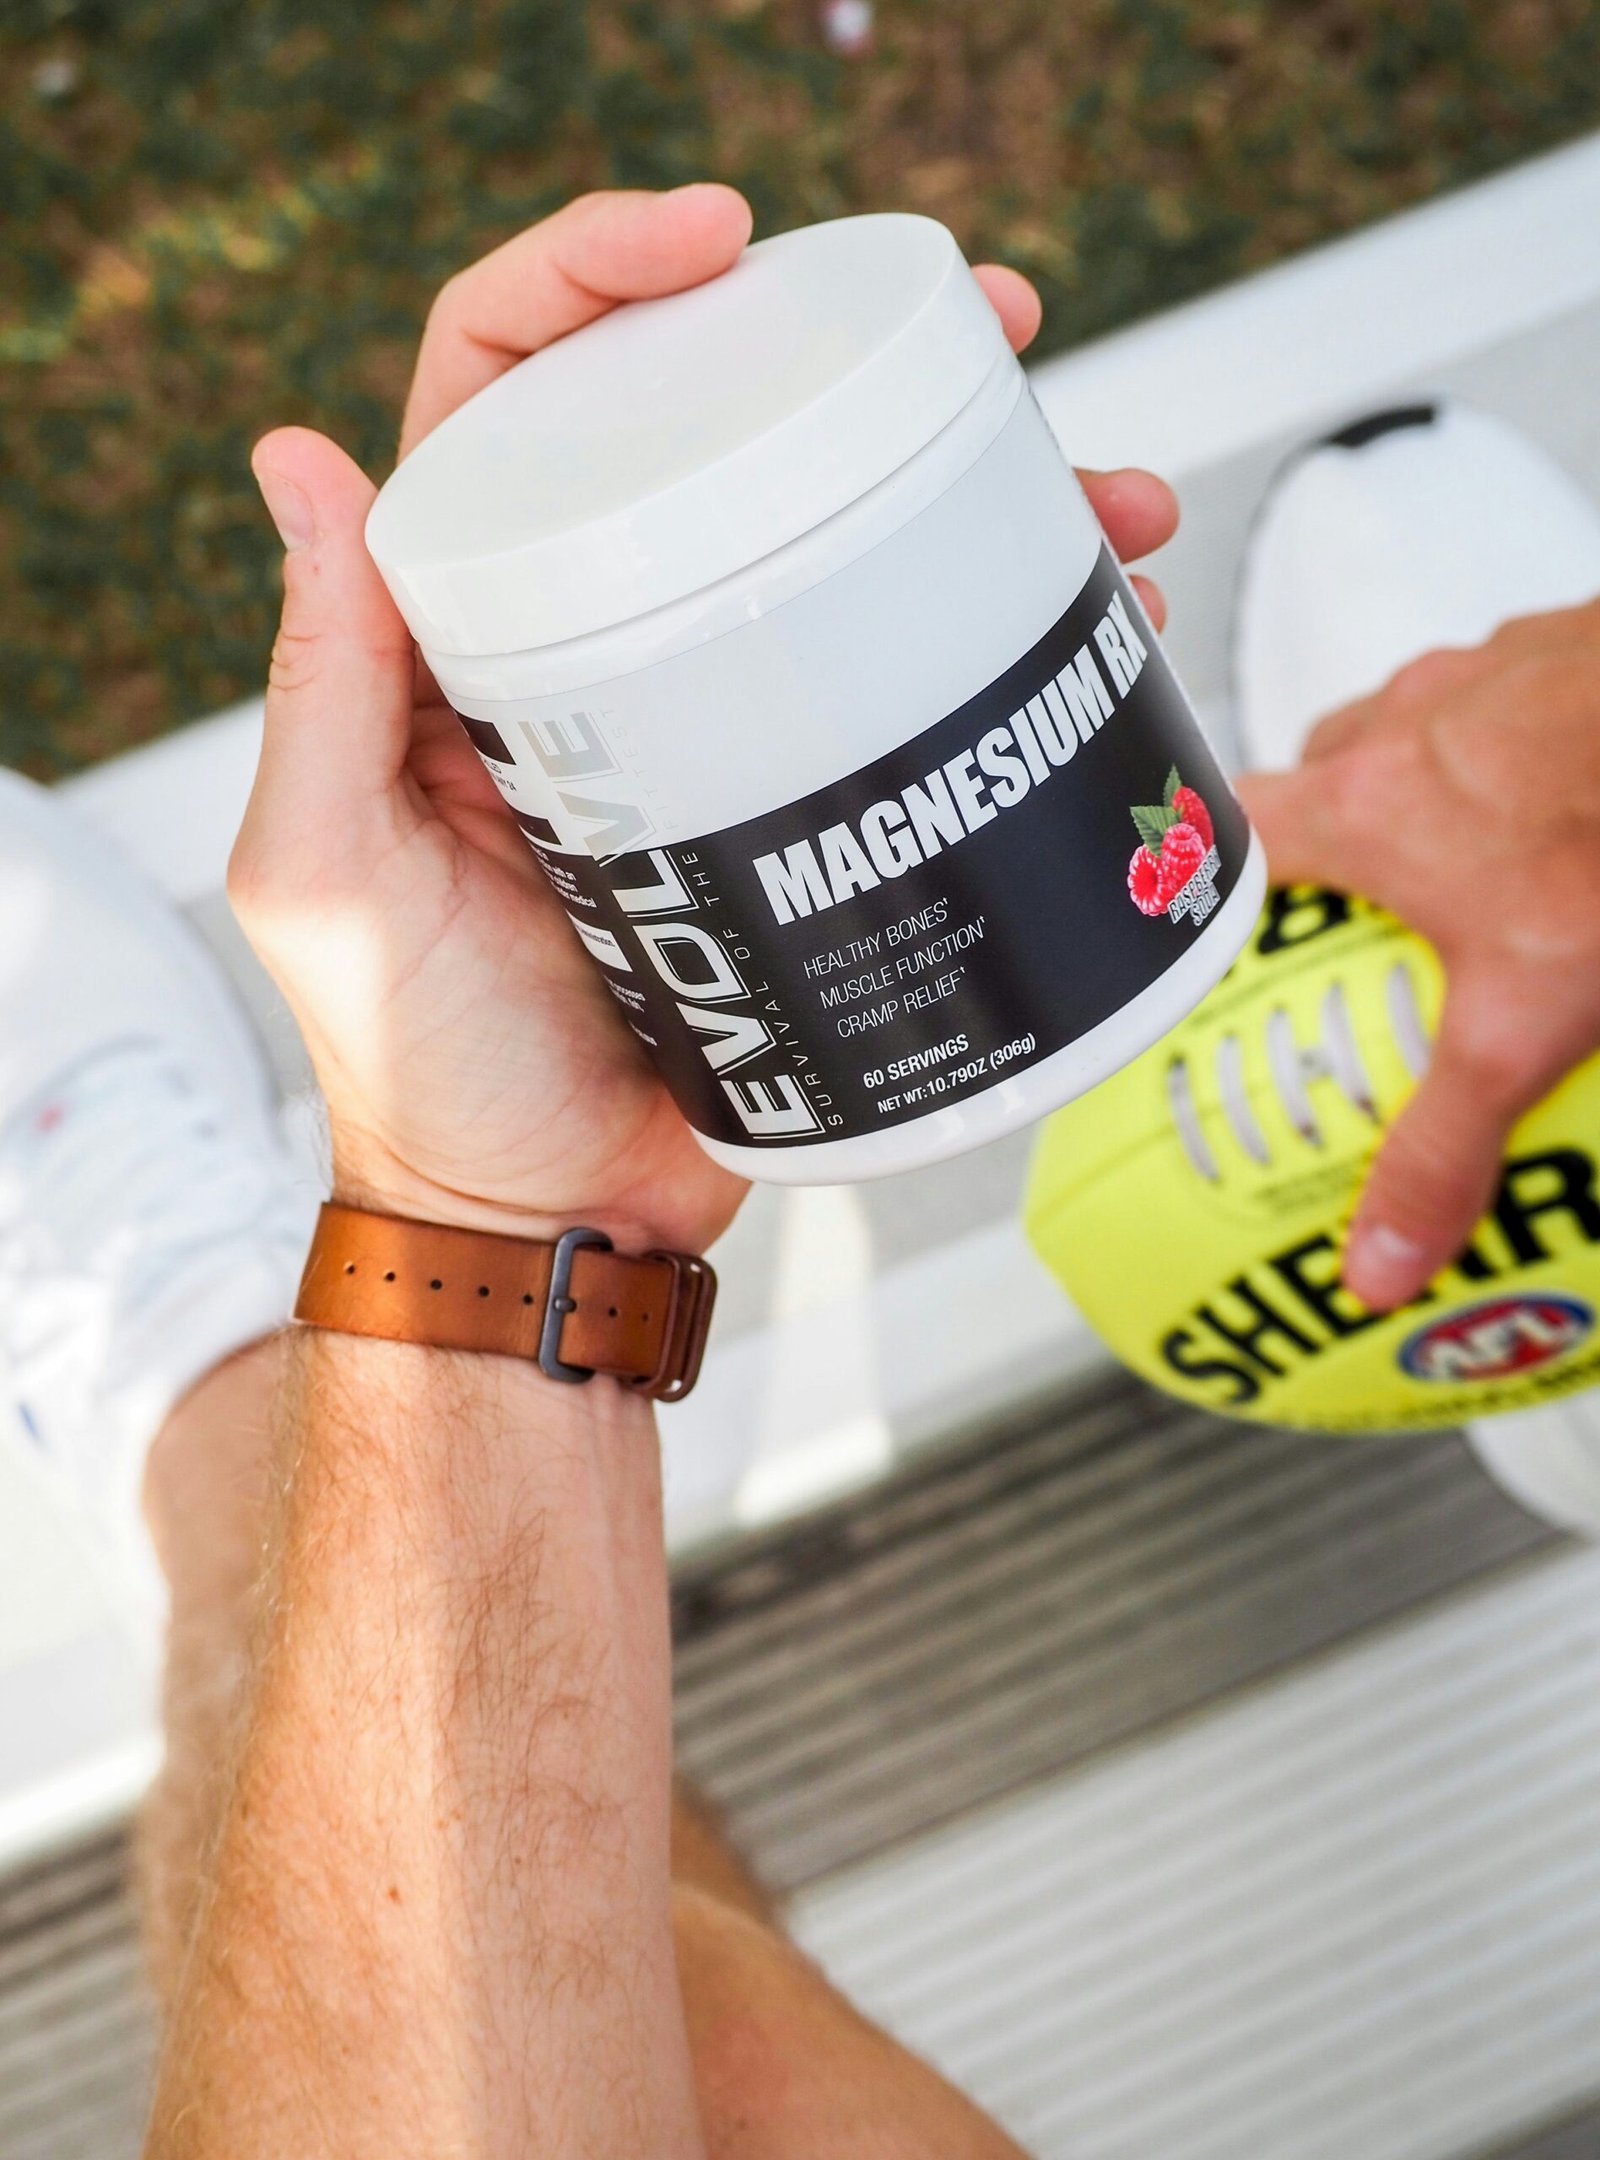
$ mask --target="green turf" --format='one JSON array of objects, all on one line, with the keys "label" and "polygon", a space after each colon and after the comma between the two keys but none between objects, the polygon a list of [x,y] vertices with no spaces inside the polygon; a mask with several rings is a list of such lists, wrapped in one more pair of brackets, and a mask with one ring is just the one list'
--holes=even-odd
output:
[{"label": "green turf", "polygon": [[413,340],[433,290],[450,271],[580,188],[719,176],[748,190],[762,231],[866,207],[913,207],[947,218],[972,253],[1017,263],[1044,289],[1047,348],[1064,346],[1600,124],[1600,7],[1575,0],[1278,0],[881,0],[877,51],[852,62],[825,53],[810,1],[346,0],[11,0],[0,19],[0,194],[7,230],[0,280],[0,760],[57,774],[205,712],[259,684],[274,611],[275,548],[245,470],[252,438],[286,419],[326,427],[377,472],[386,467]]}]

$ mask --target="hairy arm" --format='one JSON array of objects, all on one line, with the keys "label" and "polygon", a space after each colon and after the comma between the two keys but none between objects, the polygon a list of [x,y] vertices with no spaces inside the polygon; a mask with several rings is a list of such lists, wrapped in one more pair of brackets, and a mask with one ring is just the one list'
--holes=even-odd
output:
[{"label": "hairy arm", "polygon": [[[668,1912],[668,1669],[657,1461],[647,1409],[607,1381],[566,1389],[509,1362],[324,1337],[294,1340],[266,1604],[237,1766],[174,2004],[149,2151],[169,2155],[450,2155],[671,2160],[699,2152]],[[424,670],[361,539],[373,487],[330,441],[289,428],[258,445],[255,470],[285,546],[285,610],[269,686],[261,763],[229,877],[235,909],[299,1023],[321,1083],[345,1191],[396,1214],[544,1238],[580,1221],[602,1227],[624,1251],[705,1248],[731,1218],[742,1187],[703,1153],[623,1024],[468,738]],[[449,283],[429,316],[403,447],[515,362],[620,302],[683,290],[730,267],[749,238],[750,210],[728,188],[583,197]],[[1147,474],[1086,475],[1094,505],[1124,556],[1162,544],[1176,520],[1170,493]],[[1013,272],[979,273],[1019,350],[1037,327],[1038,300]]]},{"label": "hairy arm", "polygon": [[693,2156],[701,2149],[672,1946],[669,1898],[669,1659],[657,1448],[649,1406],[605,1380],[566,1389],[513,1362],[310,1333],[294,1341],[283,1410],[280,1491],[246,1722],[196,1930],[172,2012],[147,2151],[153,2156],[380,2155]]}]

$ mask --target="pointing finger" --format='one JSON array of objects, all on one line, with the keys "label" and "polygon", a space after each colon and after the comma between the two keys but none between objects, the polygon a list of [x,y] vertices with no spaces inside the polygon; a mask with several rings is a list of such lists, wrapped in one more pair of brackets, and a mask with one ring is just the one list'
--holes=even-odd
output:
[{"label": "pointing finger", "polygon": [[1473,1067],[1452,1056],[1442,1041],[1431,1067],[1387,1137],[1370,1174],[1346,1247],[1342,1273],[1349,1288],[1372,1310],[1387,1310],[1417,1295],[1462,1249],[1493,1196],[1506,1138],[1520,1108],[1484,1093]]},{"label": "pointing finger", "polygon": [[1360,881],[1353,876],[1345,830],[1333,813],[1324,767],[1319,762],[1282,773],[1241,775],[1236,790],[1265,847],[1271,878],[1275,884],[1319,884],[1345,890],[1358,889]]},{"label": "pointing finger", "polygon": [[1504,962],[1457,971],[1450,980],[1429,1069],[1384,1142],[1362,1195],[1346,1251],[1344,1278],[1365,1303],[1384,1310],[1415,1295],[1459,1253],[1492,1200],[1510,1133],[1520,1118],[1537,1104],[1583,1051],[1588,1039],[1561,1002],[1558,984]]}]

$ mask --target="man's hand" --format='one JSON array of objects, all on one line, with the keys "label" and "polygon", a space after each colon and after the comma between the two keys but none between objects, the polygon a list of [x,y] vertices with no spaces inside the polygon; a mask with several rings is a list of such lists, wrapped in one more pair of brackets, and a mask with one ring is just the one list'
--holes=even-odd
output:
[{"label": "man's hand", "polygon": [[[340,1194],[403,1213],[537,1235],[582,1216],[627,1244],[701,1248],[727,1224],[744,1188],[704,1155],[617,1013],[459,724],[430,681],[361,540],[373,486],[330,441],[293,428],[266,437],[255,454],[256,477],[287,545],[283,623],[274,657],[261,768],[231,868],[234,904],[299,1020],[329,1103]],[[627,300],[687,288],[729,268],[750,237],[750,210],[732,189],[703,184],[664,195],[616,194],[584,197],[511,242],[444,288],[427,326],[405,423],[403,451],[517,360]],[[1171,493],[1149,475],[1127,472],[1086,478],[1097,511],[1124,556],[1161,545],[1177,522]],[[1038,327],[1037,297],[1012,271],[978,272],[1016,348]]]},{"label": "man's hand", "polygon": [[1246,779],[1240,792],[1263,837],[1274,881],[1322,883],[1376,900],[1433,943],[1447,971],[1447,998],[1430,1068],[1384,1145],[1364,1193],[1346,1250],[1345,1281],[1370,1307],[1387,1309],[1413,1296],[1461,1249],[1492,1196],[1505,1143],[1514,1122],[1600,1044],[1600,603],[1512,622],[1479,649],[1437,651],[1404,668],[1383,690],[1327,718],[1310,738],[1298,771]]}]

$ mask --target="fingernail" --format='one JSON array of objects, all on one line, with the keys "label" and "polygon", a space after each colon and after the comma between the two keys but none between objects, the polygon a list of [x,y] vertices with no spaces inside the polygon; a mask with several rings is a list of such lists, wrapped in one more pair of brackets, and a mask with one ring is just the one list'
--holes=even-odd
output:
[{"label": "fingernail", "polygon": [[315,517],[310,499],[298,484],[274,472],[260,471],[255,475],[261,495],[286,551],[291,553],[307,548],[315,537]]},{"label": "fingernail", "polygon": [[1371,1309],[1385,1310],[1404,1302],[1425,1287],[1430,1272],[1425,1247],[1382,1223],[1356,1226],[1345,1249],[1342,1272],[1345,1285]]}]

